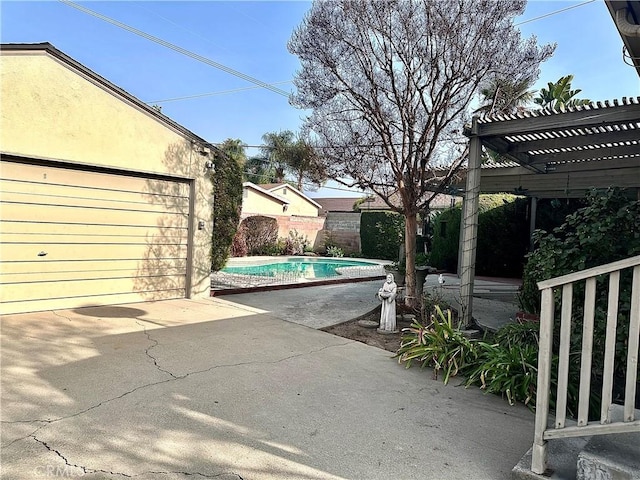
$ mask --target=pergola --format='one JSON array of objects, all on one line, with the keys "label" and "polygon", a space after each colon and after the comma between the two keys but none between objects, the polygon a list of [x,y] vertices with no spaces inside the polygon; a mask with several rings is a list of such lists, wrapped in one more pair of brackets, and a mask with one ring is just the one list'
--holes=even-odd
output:
[{"label": "pergola", "polygon": [[[514,192],[532,197],[531,219],[534,226],[536,198],[563,198],[583,196],[588,188],[623,187],[640,201],[640,97],[616,100],[557,112],[542,110],[514,115],[474,118],[472,124],[464,133],[470,138],[469,157],[462,215],[461,258],[459,269],[461,277],[461,314],[464,325],[469,325],[472,317],[472,305],[478,225],[479,193]],[[634,67],[640,77],[640,0],[604,0],[624,45],[622,54],[624,61]],[[481,158],[483,147],[489,148],[511,162],[481,169]]]},{"label": "pergola", "polygon": [[[470,139],[469,157],[463,207],[463,223],[461,243],[461,296],[462,318],[465,325],[470,325],[472,313],[472,296],[475,272],[479,193],[516,192],[532,197],[532,218],[535,218],[535,198],[581,197],[590,188],[623,187],[640,200],[640,97],[617,100],[580,107],[570,108],[562,112],[542,110],[503,116],[499,115],[481,118],[476,117],[465,133]],[[508,159],[509,163],[495,165],[491,168],[480,168],[483,146]]]}]

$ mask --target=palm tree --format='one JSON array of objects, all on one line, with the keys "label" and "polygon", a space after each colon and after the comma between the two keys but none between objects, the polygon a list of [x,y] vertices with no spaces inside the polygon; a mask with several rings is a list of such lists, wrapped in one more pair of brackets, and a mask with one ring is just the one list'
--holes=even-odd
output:
[{"label": "palm tree", "polygon": [[556,111],[562,111],[570,107],[592,104],[589,99],[580,99],[574,98],[582,89],[571,90],[571,83],[573,80],[573,75],[562,76],[556,83],[548,82],[548,88],[541,88],[538,94],[538,97],[534,98],[534,102],[542,108],[547,108]]},{"label": "palm tree", "polygon": [[305,181],[315,185],[320,185],[325,179],[324,171],[317,160],[316,153],[310,141],[301,134],[295,134],[288,130],[278,132],[265,133],[262,138],[264,143],[262,154],[266,158],[274,173],[276,183],[281,183],[285,181],[285,175],[289,173],[296,178],[294,182],[298,189],[302,190]]},{"label": "palm tree", "polygon": [[505,78],[493,78],[488,85],[480,90],[483,104],[473,113],[500,114],[512,114],[526,110],[526,106],[533,100],[535,92],[530,89],[533,83],[531,78],[527,77],[520,80],[516,80]]}]

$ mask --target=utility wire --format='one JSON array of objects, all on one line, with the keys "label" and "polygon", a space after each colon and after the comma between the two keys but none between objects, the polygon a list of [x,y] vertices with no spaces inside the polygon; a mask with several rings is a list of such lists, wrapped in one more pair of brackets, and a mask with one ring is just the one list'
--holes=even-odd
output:
[{"label": "utility wire", "polygon": [[190,51],[166,41],[108,17],[68,0],[58,0],[62,3],[107,22],[147,39],[194,59],[259,86],[286,97],[289,97],[290,93],[250,76]]},{"label": "utility wire", "polygon": [[[186,96],[178,97],[167,99],[150,101],[144,103],[151,104],[166,103],[176,101],[198,98],[208,96],[220,95],[225,94],[255,89],[262,88],[261,86],[252,86],[250,87],[246,87],[229,90],[222,91],[197,94]],[[270,85],[278,85],[287,83],[291,83],[291,79],[286,81],[276,82],[270,83]]]},{"label": "utility wire", "polygon": [[592,3],[596,0],[587,0],[585,2],[567,7],[536,17],[523,21],[513,25],[518,26],[535,21],[541,19],[561,13],[565,11],[583,6],[590,3]]}]

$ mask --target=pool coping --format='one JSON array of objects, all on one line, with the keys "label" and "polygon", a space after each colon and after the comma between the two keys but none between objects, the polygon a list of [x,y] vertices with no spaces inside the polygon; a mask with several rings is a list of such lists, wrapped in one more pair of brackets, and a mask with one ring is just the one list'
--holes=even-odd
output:
[{"label": "pool coping", "polygon": [[245,293],[249,293],[269,291],[311,287],[316,286],[321,286],[333,284],[356,283],[385,279],[386,275],[380,275],[376,276],[343,278],[338,278],[322,280],[293,283],[265,285],[248,287],[227,288],[219,289],[211,288],[210,293],[210,297]]},{"label": "pool coping", "polygon": [[[212,285],[210,289],[210,297],[237,294],[281,290],[338,284],[364,282],[378,280],[386,278],[386,274],[361,277],[339,277],[317,280],[309,279],[299,282],[250,286],[244,287],[234,287],[216,288]],[[342,257],[327,257],[307,255],[299,256],[266,256],[238,257],[230,258],[229,262],[236,264],[232,266],[239,266],[246,263],[266,263],[278,260],[283,262],[292,259],[298,260],[302,258],[354,261],[359,261],[369,263],[373,265],[387,265],[393,263],[388,260]],[[344,268],[350,268],[351,266],[341,267]]]}]

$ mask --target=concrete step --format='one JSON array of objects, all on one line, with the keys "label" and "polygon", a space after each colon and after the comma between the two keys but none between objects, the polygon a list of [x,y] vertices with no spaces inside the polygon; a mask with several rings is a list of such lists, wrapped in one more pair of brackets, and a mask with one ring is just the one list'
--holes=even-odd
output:
[{"label": "concrete step", "polygon": [[578,455],[576,480],[640,480],[640,433],[623,434],[600,435],[592,437],[585,447]]},{"label": "concrete step", "polygon": [[[577,463],[577,480],[640,480],[640,432],[593,436],[578,456]],[[623,421],[624,416],[624,407],[615,404],[610,407],[610,417],[613,422]],[[634,419],[640,419],[640,410],[636,409],[634,413]]]},{"label": "concrete step", "polygon": [[577,472],[577,461],[579,453],[582,451],[590,439],[590,437],[580,437],[576,438],[567,438],[554,440],[548,442],[547,451],[548,460],[547,465],[547,471],[543,474],[536,474],[531,471],[531,466],[532,448],[523,456],[518,464],[512,469],[512,479],[517,480],[575,480]]},{"label": "concrete step", "polygon": [[[526,453],[512,471],[512,479],[517,480],[541,480],[545,479],[564,480],[640,480],[640,432],[633,433],[598,435],[589,437],[567,438],[552,440],[547,443],[547,471],[542,475],[531,473],[531,464],[532,448]],[[611,407],[610,417],[613,422],[621,421],[623,417],[623,407],[618,404]],[[640,418],[640,410],[635,410],[635,419]],[[574,423],[568,420],[568,425]]]}]

